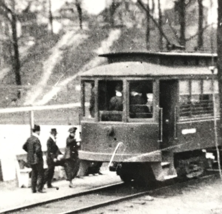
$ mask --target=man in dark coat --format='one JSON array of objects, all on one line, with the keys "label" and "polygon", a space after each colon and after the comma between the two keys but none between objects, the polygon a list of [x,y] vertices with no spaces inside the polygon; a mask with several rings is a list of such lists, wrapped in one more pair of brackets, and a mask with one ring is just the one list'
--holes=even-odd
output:
[{"label": "man in dark coat", "polygon": [[[53,178],[55,166],[58,165],[58,158],[57,160],[58,155],[62,154],[57,145],[56,146],[56,141],[57,131],[54,127],[52,130],[51,128],[50,136],[48,140],[47,141],[47,147],[46,160],[48,167],[45,173],[45,183],[47,183],[47,187],[49,188],[53,188],[52,184],[51,183]],[[58,190],[60,188],[56,187],[54,187]]]},{"label": "man in dark coat", "polygon": [[138,90],[132,90],[130,94],[130,117],[133,118],[149,118],[151,116],[150,111],[147,105],[146,106],[147,100],[147,99],[145,95]]},{"label": "man in dark coat", "polygon": [[36,193],[37,180],[39,179],[39,181],[37,191],[41,193],[43,193],[42,188],[43,190],[44,180],[43,158],[43,155],[39,138],[40,132],[40,126],[38,125],[34,125],[32,136],[28,138],[25,144],[24,143],[23,148],[27,153],[27,161],[30,166],[32,169],[31,186],[33,194],[34,193]]},{"label": "man in dark coat", "polygon": [[66,145],[64,157],[64,168],[66,173],[67,179],[70,183],[69,182],[69,187],[71,188],[73,187],[72,180],[74,179],[78,172],[79,168],[79,163],[78,152],[79,144],[76,140],[75,137],[75,133],[77,129],[76,127],[73,127],[69,129],[69,133],[70,133],[67,139],[66,140]]},{"label": "man in dark coat", "polygon": [[123,85],[119,84],[115,87],[115,96],[113,96],[110,100],[109,106],[109,110],[120,111],[124,110],[123,109],[123,103],[122,90],[122,86]]}]

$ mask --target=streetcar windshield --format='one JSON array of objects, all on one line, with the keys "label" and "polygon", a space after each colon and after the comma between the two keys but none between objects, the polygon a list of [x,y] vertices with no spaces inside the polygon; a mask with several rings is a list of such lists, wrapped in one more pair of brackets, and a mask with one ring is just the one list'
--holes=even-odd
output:
[{"label": "streetcar windshield", "polygon": [[110,80],[111,81],[105,80],[101,80],[100,82],[99,80],[98,95],[98,106],[100,118],[101,121],[122,121],[123,101],[123,82],[119,80],[118,81]]},{"label": "streetcar windshield", "polygon": [[153,86],[152,81],[147,80],[143,81],[139,80],[140,81],[131,81],[130,84],[130,106],[129,110],[130,114],[130,118],[152,118],[153,114]]}]

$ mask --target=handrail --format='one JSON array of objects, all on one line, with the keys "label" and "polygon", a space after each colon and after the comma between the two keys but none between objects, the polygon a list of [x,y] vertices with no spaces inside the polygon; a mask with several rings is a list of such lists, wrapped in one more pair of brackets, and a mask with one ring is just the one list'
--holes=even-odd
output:
[{"label": "handrail", "polygon": [[178,109],[177,105],[174,109],[174,139],[177,139],[177,115]]},{"label": "handrail", "polygon": [[119,147],[119,146],[123,144],[122,142],[119,142],[115,148],[115,149],[111,157],[109,164],[108,165],[108,169],[110,167],[112,163],[116,153]]},{"label": "handrail", "polygon": [[159,108],[159,129],[160,133],[158,142],[162,142],[163,140],[163,108]]}]

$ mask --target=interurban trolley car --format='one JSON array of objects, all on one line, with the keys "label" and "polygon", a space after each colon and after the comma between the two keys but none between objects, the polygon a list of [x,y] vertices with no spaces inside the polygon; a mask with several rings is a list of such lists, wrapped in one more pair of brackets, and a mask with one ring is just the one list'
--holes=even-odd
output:
[{"label": "interurban trolley car", "polygon": [[210,151],[212,158],[216,158],[215,133],[218,131],[214,121],[219,122],[219,103],[217,74],[211,71],[212,61],[216,61],[216,55],[209,54],[185,53],[152,53],[113,53],[100,55],[107,58],[108,63],[92,69],[81,74],[82,114],[82,143],[79,155],[86,169],[91,161],[98,163],[111,162],[110,169],[116,171],[123,181],[128,182],[132,180],[147,182],[154,180],[162,181],[178,177],[195,177],[203,174],[209,165],[206,156]]}]

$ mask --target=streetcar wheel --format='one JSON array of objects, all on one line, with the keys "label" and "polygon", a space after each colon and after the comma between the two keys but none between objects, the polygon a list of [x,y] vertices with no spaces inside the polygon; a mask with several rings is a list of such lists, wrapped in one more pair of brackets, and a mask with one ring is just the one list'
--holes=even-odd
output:
[{"label": "streetcar wheel", "polygon": [[151,187],[153,185],[157,182],[153,173],[152,169],[148,163],[141,163],[138,169],[137,176],[136,174],[135,181],[136,183],[141,186]]},{"label": "streetcar wheel", "polygon": [[100,169],[103,163],[104,162],[100,162],[94,161],[95,162],[91,162],[88,168],[88,172],[86,173],[90,174],[94,174],[92,175],[97,174],[101,174]]},{"label": "streetcar wheel", "polygon": [[117,173],[124,182],[128,184],[132,182],[137,185],[142,186],[149,186],[153,185],[156,181],[152,170],[149,164],[147,163],[130,163],[126,164],[122,164],[122,167],[118,169]]},{"label": "streetcar wheel", "polygon": [[123,174],[121,175],[120,176],[121,180],[126,184],[128,184],[132,182],[132,178],[128,175],[127,174]]}]

